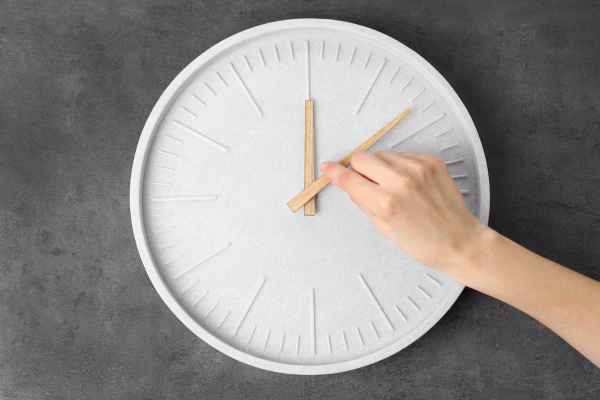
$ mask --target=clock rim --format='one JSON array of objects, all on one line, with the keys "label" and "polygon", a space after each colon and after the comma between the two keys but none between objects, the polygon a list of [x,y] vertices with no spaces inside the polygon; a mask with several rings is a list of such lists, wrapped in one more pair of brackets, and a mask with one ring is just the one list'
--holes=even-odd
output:
[{"label": "clock rim", "polygon": [[360,35],[384,48],[400,50],[408,54],[416,64],[440,85],[451,98],[453,106],[467,128],[466,134],[473,150],[480,196],[479,207],[479,219],[484,225],[488,223],[490,204],[490,194],[488,170],[482,145],[475,125],[466,108],[454,90],[446,80],[430,63],[417,53],[396,39],[373,29],[360,25],[344,21],[331,19],[304,18],[281,20],[267,23],[247,29],[232,35],[214,45],[197,57],[181,70],[162,93],[150,113],[142,130],[135,152],[130,181],[130,208],[132,227],[137,248],[145,270],[154,288],[172,313],[192,332],[215,349],[239,361],[262,369],[281,373],[305,375],[314,375],[338,373],[355,369],[375,363],[396,353],[413,343],[433,327],[447,312],[465,287],[457,283],[446,294],[444,299],[428,317],[402,338],[371,353],[350,360],[324,364],[310,364],[290,363],[268,360],[240,350],[222,340],[201,326],[178,301],[163,279],[154,261],[149,247],[143,219],[142,195],[145,167],[152,141],[165,113],[187,83],[204,65],[221,52],[237,44],[274,31],[304,28],[321,28],[345,31]]}]

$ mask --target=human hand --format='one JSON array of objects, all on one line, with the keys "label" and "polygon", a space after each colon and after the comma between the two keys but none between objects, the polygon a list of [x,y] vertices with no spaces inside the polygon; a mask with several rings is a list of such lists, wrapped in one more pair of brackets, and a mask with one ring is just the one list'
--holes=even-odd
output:
[{"label": "human hand", "polygon": [[379,230],[405,252],[424,264],[439,269],[452,275],[460,281],[464,272],[460,269],[469,263],[464,262],[473,244],[487,230],[467,208],[461,194],[451,178],[443,161],[433,156],[427,155],[381,151],[374,154],[362,152],[355,154],[351,160],[352,169],[346,168],[337,163],[329,162],[321,164],[321,171],[332,180],[333,184],[344,190],[350,197],[371,219]]}]

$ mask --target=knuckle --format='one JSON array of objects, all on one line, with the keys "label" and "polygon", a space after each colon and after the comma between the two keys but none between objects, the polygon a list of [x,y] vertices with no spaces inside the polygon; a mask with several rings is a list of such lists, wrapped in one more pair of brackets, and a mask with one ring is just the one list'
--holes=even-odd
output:
[{"label": "knuckle", "polygon": [[341,171],[340,171],[336,178],[336,183],[340,186],[345,186],[350,182],[352,178],[352,174],[351,171],[346,168],[345,168]]},{"label": "knuckle", "polygon": [[383,194],[379,200],[379,214],[383,217],[388,217],[388,218],[393,216],[397,213],[398,209],[398,201],[394,195],[387,193]]}]

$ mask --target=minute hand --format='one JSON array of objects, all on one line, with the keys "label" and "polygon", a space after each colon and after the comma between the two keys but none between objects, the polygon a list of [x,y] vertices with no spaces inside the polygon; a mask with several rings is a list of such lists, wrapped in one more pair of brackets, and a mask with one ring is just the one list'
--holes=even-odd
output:
[{"label": "minute hand", "polygon": [[[338,162],[344,166],[348,166],[353,155],[357,152],[362,151],[366,151],[376,143],[400,122],[404,118],[410,113],[411,109],[412,108],[408,107],[402,111],[393,119],[386,124],[375,133],[342,159]],[[301,192],[296,195],[288,201],[287,205],[293,212],[297,212],[300,208],[332,182],[328,177],[322,176]]]}]

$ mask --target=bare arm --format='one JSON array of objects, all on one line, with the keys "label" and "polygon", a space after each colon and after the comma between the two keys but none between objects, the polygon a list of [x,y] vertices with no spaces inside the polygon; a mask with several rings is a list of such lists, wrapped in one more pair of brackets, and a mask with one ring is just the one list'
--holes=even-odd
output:
[{"label": "bare arm", "polygon": [[403,250],[421,262],[446,273],[468,286],[499,299],[523,311],[547,326],[594,363],[600,367],[600,283],[535,254],[480,223],[468,210],[444,163],[433,156],[387,152],[379,152],[374,155],[359,153],[352,158],[352,170],[335,163],[325,163],[321,170],[338,186],[348,193],[351,198],[371,219],[381,232],[393,241]]}]

